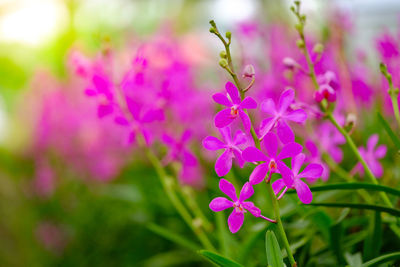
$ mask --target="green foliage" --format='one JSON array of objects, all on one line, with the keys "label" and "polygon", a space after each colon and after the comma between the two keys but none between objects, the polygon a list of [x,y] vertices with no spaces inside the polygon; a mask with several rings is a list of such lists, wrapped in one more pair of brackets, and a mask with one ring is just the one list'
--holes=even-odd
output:
[{"label": "green foliage", "polygon": [[265,242],[266,248],[266,252],[268,264],[268,266],[275,267],[282,267],[284,266],[283,259],[279,245],[276,237],[273,231],[269,230],[266,233]]},{"label": "green foliage", "polygon": [[201,250],[197,252],[211,262],[217,265],[217,266],[226,267],[242,267],[244,266],[232,260],[222,256],[216,253],[209,251],[205,250]]}]

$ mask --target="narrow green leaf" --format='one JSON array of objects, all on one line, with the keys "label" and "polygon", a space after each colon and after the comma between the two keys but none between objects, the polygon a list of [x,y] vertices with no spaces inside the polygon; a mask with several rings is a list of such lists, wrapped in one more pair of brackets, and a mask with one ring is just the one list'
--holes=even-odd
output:
[{"label": "narrow green leaf", "polygon": [[283,259],[279,245],[275,235],[273,231],[268,230],[266,233],[266,247],[267,261],[269,266],[276,267],[284,267]]},{"label": "narrow green leaf", "polygon": [[[315,186],[310,188],[312,192],[322,191],[339,190],[349,190],[364,189],[374,191],[382,191],[393,195],[400,196],[400,190],[393,188],[381,185],[377,185],[368,183],[363,183],[355,182],[353,183],[343,183],[331,184],[320,186]],[[287,193],[292,194],[296,192],[295,190],[288,190]]]},{"label": "narrow green leaf", "polygon": [[364,263],[360,266],[363,267],[376,266],[377,264],[381,264],[385,262],[387,262],[393,260],[400,259],[400,252],[396,252],[394,253],[386,254]]},{"label": "narrow green leaf", "polygon": [[399,137],[395,135],[395,134],[391,128],[389,124],[383,117],[379,111],[377,114],[377,115],[380,122],[393,142],[397,148],[398,149],[400,150],[400,141]]},{"label": "narrow green leaf", "polygon": [[378,256],[379,254],[382,243],[382,223],[381,216],[380,212],[376,211],[375,215],[372,219],[371,217],[368,233],[369,232],[368,236],[364,242],[364,248],[363,255],[364,261],[369,260]]},{"label": "narrow green leaf", "polygon": [[342,239],[344,231],[343,227],[341,223],[335,223],[337,224],[333,224],[330,228],[330,246],[335,255],[340,266],[343,266],[345,261],[343,256],[342,247]]},{"label": "narrow green leaf", "polygon": [[360,209],[373,210],[387,213],[395,216],[400,217],[400,210],[395,209],[386,207],[384,206],[365,204],[345,203],[311,203],[306,205],[313,206],[333,207],[342,208],[349,208]]},{"label": "narrow green leaf", "polygon": [[149,230],[165,238],[166,239],[171,241],[177,244],[187,248],[191,250],[196,251],[200,248],[198,245],[175,233],[173,233],[169,230],[168,229],[153,223],[150,223],[147,227]]},{"label": "narrow green leaf", "polygon": [[234,261],[216,253],[210,251],[204,250],[199,250],[198,253],[211,262],[219,266],[224,267],[242,267],[244,266]]},{"label": "narrow green leaf", "polygon": [[347,252],[345,254],[345,258],[350,267],[361,267],[362,265],[362,260],[361,253],[351,254]]}]

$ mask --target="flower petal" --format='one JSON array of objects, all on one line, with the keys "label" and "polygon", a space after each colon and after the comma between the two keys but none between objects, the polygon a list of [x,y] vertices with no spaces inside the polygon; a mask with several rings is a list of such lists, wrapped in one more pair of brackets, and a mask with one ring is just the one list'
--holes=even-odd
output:
[{"label": "flower petal", "polygon": [[217,93],[212,96],[213,100],[217,103],[225,106],[230,107],[232,106],[232,103],[231,103],[226,95],[221,93]]},{"label": "flower petal", "polygon": [[239,202],[242,202],[246,200],[251,197],[254,193],[254,190],[252,186],[249,182],[246,182],[242,188],[239,197]]},{"label": "flower petal", "polygon": [[247,142],[247,135],[243,132],[240,130],[238,130],[235,134],[235,136],[233,142],[234,145],[239,145],[243,144]]},{"label": "flower petal", "polygon": [[260,107],[262,111],[268,114],[275,115],[277,112],[276,108],[275,103],[271,98],[267,99],[262,102]]},{"label": "flower petal", "polygon": [[274,133],[270,132],[264,137],[264,145],[266,149],[269,156],[273,158],[275,158],[277,154],[278,144],[278,139]]},{"label": "flower petal", "polygon": [[278,135],[280,140],[285,144],[290,142],[294,142],[295,138],[294,134],[290,127],[281,119],[278,124],[277,131],[277,135]]},{"label": "flower petal", "polygon": [[216,161],[215,166],[215,170],[218,176],[220,177],[224,176],[229,173],[230,170],[232,166],[232,160],[233,156],[230,150],[228,149],[226,149]]},{"label": "flower petal", "polygon": [[102,118],[112,113],[113,111],[113,106],[109,104],[100,104],[98,107],[97,112],[98,118]]},{"label": "flower petal", "polygon": [[225,142],[225,144],[230,144],[231,142],[231,128],[229,127],[223,127],[218,129]]},{"label": "flower petal", "polygon": [[285,165],[282,161],[278,161],[277,163],[277,167],[279,171],[286,186],[290,188],[293,185],[294,181],[292,170]]},{"label": "flower petal", "polygon": [[216,198],[215,198],[210,202],[209,207],[212,211],[217,212],[222,211],[229,208],[233,207],[233,202],[223,197],[218,197]]},{"label": "flower petal", "polygon": [[242,152],[242,156],[245,161],[250,162],[267,161],[268,159],[269,158],[258,149],[254,147],[248,147]]},{"label": "flower petal", "polygon": [[233,121],[236,117],[231,115],[231,110],[230,108],[219,111],[218,113],[217,113],[214,119],[215,126],[218,128],[222,128],[227,126],[233,122]]},{"label": "flower petal", "polygon": [[383,158],[386,154],[387,150],[387,147],[384,145],[379,145],[381,146],[378,146],[374,153],[376,158],[381,159],[379,158]]},{"label": "flower petal", "polygon": [[257,102],[251,97],[245,97],[242,102],[241,101],[240,107],[244,109],[253,109],[257,108]]},{"label": "flower petal", "polygon": [[249,178],[249,182],[254,185],[257,184],[261,183],[266,176],[268,172],[269,168],[268,163],[264,163],[255,167]]},{"label": "flower petal", "polygon": [[228,180],[224,179],[220,179],[219,186],[220,190],[233,200],[234,202],[238,200],[237,198],[236,191],[234,187]]},{"label": "flower petal", "polygon": [[309,152],[310,152],[311,156],[311,157],[315,157],[319,156],[319,152],[318,148],[313,141],[309,140],[307,140],[305,144],[306,147]]},{"label": "flower petal", "polygon": [[241,212],[236,212],[234,209],[228,218],[228,223],[229,229],[232,233],[236,233],[241,227],[243,223],[244,219],[244,214]]},{"label": "flower petal", "polygon": [[125,126],[129,125],[129,121],[123,116],[116,116],[114,120],[115,122],[116,123],[120,125]]},{"label": "flower petal", "polygon": [[293,102],[294,98],[294,90],[292,89],[286,89],[281,95],[279,101],[279,106],[278,104],[279,110],[279,112],[282,114],[288,109],[289,105]]},{"label": "flower petal", "polygon": [[297,194],[299,198],[302,203],[307,204],[311,203],[313,198],[312,195],[311,191],[306,183],[305,183],[299,179],[300,180],[297,180],[295,185],[294,185],[297,192]]},{"label": "flower petal", "polygon": [[307,114],[304,110],[300,109],[297,109],[284,116],[285,119],[288,120],[293,121],[299,123],[303,123],[307,118]]},{"label": "flower petal", "polygon": [[299,153],[299,154],[292,158],[291,165],[293,174],[296,176],[299,172],[301,167],[303,164],[305,160],[305,154],[301,153]]},{"label": "flower petal", "polygon": [[243,110],[239,109],[239,114],[242,120],[244,127],[244,129],[247,131],[245,132],[249,132],[251,128],[251,122],[249,117]]},{"label": "flower petal", "polygon": [[302,151],[302,147],[300,144],[292,142],[293,143],[289,143],[284,146],[281,151],[277,158],[278,159],[282,159],[294,157]]},{"label": "flower petal", "polygon": [[276,196],[277,195],[278,195],[281,190],[285,187],[285,183],[284,183],[283,179],[280,179],[276,180],[276,181],[272,183],[272,188]]},{"label": "flower petal", "polygon": [[236,87],[232,82],[227,82],[225,85],[226,90],[228,93],[233,103],[239,105],[241,102],[241,100],[238,89]]},{"label": "flower petal", "polygon": [[253,216],[258,217],[260,217],[261,213],[261,210],[257,207],[255,206],[253,202],[243,202],[242,204],[245,209],[250,212]]},{"label": "flower petal", "polygon": [[197,165],[198,162],[197,159],[193,153],[192,153],[188,150],[184,150],[183,153],[183,163],[184,165],[193,166]]},{"label": "flower petal", "polygon": [[181,138],[181,142],[184,143],[188,142],[192,136],[192,132],[189,130],[185,130],[182,135]]},{"label": "flower petal", "polygon": [[260,138],[261,140],[265,138],[265,135],[269,133],[273,128],[274,127],[276,122],[276,118],[275,117],[271,117],[263,120],[260,125]]},{"label": "flower petal", "polygon": [[305,178],[313,180],[316,179],[320,178],[322,174],[324,169],[323,168],[320,164],[314,163],[310,164],[297,176],[300,178]]},{"label": "flower petal", "polygon": [[207,136],[203,141],[203,147],[204,147],[209,150],[217,150],[221,149],[226,148],[226,145],[221,141],[215,137],[213,136]]},{"label": "flower petal", "polygon": [[233,152],[236,161],[240,167],[240,168],[244,168],[243,167],[245,163],[245,162],[241,154],[241,151],[236,149],[234,149]]},{"label": "flower petal", "polygon": [[373,151],[378,142],[379,136],[376,134],[374,134],[370,136],[367,142],[367,151]]}]

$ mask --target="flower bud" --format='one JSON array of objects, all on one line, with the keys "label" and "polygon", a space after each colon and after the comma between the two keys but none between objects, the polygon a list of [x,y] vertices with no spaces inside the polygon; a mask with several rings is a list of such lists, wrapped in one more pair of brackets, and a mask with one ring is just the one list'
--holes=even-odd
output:
[{"label": "flower bud", "polygon": [[243,77],[252,78],[255,76],[255,70],[253,66],[254,65],[246,65],[244,69],[243,76]]},{"label": "flower bud", "polygon": [[327,84],[324,84],[320,86],[319,90],[315,92],[314,97],[315,101],[319,103],[324,99],[325,99],[329,102],[335,102],[336,100],[336,92],[332,87]]},{"label": "flower bud", "polygon": [[298,64],[294,59],[289,57],[285,57],[282,62],[283,62],[284,66],[289,69],[293,70]]},{"label": "flower bud", "polygon": [[344,129],[349,133],[351,133],[353,130],[356,124],[357,118],[355,114],[351,113],[349,113],[346,118],[346,123],[345,121]]},{"label": "flower bud", "polygon": [[226,35],[226,38],[230,40],[231,38],[231,32],[227,31],[229,32],[226,32],[225,37]]},{"label": "flower bud", "polygon": [[217,32],[215,28],[214,27],[210,27],[210,30],[209,28],[210,33],[214,33],[215,34]]},{"label": "flower bud", "polygon": [[295,23],[295,28],[298,32],[302,31],[303,25],[298,23],[296,25]]},{"label": "flower bud", "polygon": [[318,43],[314,45],[313,50],[314,53],[321,54],[323,52],[324,48],[324,46],[320,43]]},{"label": "flower bud", "polygon": [[300,39],[296,41],[296,45],[300,48],[301,48],[301,49],[305,47],[305,44],[303,40],[301,39]]},{"label": "flower bud", "polygon": [[223,68],[226,68],[228,65],[228,63],[226,59],[221,58],[219,61],[219,65]]},{"label": "flower bud", "polygon": [[220,55],[220,58],[225,58],[226,60],[227,56],[226,51],[222,50],[224,51],[221,51],[219,55]]}]

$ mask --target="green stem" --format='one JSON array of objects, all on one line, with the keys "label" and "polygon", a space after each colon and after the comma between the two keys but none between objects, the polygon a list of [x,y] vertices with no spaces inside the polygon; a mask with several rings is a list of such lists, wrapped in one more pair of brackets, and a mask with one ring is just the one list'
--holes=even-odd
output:
[{"label": "green stem", "polygon": [[[374,184],[378,184],[376,177],[374,175],[361,155],[358,150],[358,149],[350,136],[347,131],[342,128],[337,122],[331,113],[330,112],[327,116],[327,117],[338,130],[345,138],[349,146],[359,161],[361,163],[370,182]],[[380,192],[380,195],[383,200],[387,206],[392,207],[394,207],[393,206],[385,192]]]},{"label": "green stem", "polygon": [[[147,156],[150,161],[155,169],[158,176],[165,192],[173,205],[183,219],[186,223],[196,235],[204,247],[209,250],[216,251],[216,250],[206,235],[201,228],[195,226],[193,223],[192,217],[180,200],[176,194],[173,189],[173,185],[174,181],[173,178],[168,175],[164,169],[161,163],[151,150],[145,146],[141,146],[145,148]],[[140,143],[144,143],[142,139]]]},{"label": "green stem", "polygon": [[275,220],[277,221],[278,231],[279,235],[280,235],[285,247],[287,254],[288,255],[290,264],[294,267],[297,266],[296,262],[291,251],[289,243],[281,220],[280,213],[279,204],[274,192],[273,191],[272,186],[270,182],[267,182],[267,188],[271,198],[274,211],[275,215]]},{"label": "green stem", "polygon": [[[399,111],[398,98],[397,100],[398,95],[394,93],[391,93],[390,95],[391,97],[392,105],[394,112],[395,117],[399,127],[400,129],[400,115]],[[394,89],[392,88],[390,89],[394,91]],[[393,87],[393,86],[394,85],[390,86]]]}]

